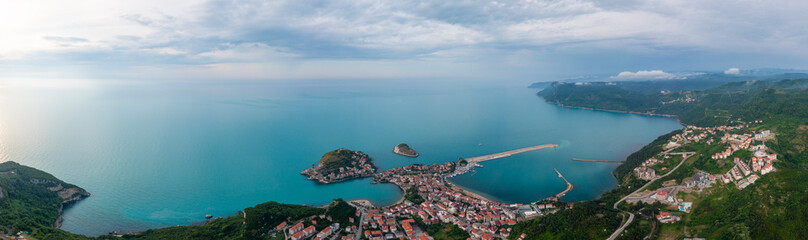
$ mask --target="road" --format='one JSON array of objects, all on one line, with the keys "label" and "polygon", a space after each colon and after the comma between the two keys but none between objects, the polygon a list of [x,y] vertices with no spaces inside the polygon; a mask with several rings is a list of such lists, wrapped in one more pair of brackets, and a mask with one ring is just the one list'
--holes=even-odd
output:
[{"label": "road", "polygon": [[[689,158],[695,155],[695,152],[685,152],[682,156],[686,155],[676,167],[667,173],[652,180],[647,183],[633,192],[627,195],[614,204],[612,208],[617,209],[618,204],[624,201],[632,195],[642,190],[657,180],[665,177],[669,175],[678,169]],[[625,212],[630,214],[629,220],[625,223],[619,228],[607,239],[610,240],[614,240],[621,232],[625,230],[626,227],[630,225],[634,218],[634,214],[630,212]],[[670,149],[664,153],[666,154],[674,149]]]},{"label": "road", "polygon": [[348,202],[350,205],[360,210],[360,212],[359,221],[357,225],[358,227],[354,235],[354,240],[358,240],[361,239],[364,220],[368,217],[367,213],[367,209],[363,205],[357,204],[351,203],[353,202]]}]

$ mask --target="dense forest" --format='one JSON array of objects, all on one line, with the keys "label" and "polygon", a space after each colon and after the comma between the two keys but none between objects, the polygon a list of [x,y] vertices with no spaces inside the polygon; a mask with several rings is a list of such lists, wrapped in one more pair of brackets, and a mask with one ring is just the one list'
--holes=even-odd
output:
[{"label": "dense forest", "polygon": [[518,237],[523,233],[527,234],[526,239],[605,239],[611,234],[613,230],[619,227],[621,223],[621,216],[619,216],[619,211],[611,208],[611,204],[598,200],[577,203],[570,209],[560,211],[557,213],[520,223],[514,226],[510,238],[514,239]]}]

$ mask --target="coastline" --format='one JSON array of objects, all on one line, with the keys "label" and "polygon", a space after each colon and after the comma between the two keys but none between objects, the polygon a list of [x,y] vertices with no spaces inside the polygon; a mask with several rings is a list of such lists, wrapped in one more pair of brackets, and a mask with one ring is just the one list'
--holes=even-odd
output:
[{"label": "coastline", "polygon": [[406,198],[406,193],[404,193],[399,200],[391,204],[379,206],[376,206],[370,199],[362,198],[350,200],[347,200],[347,202],[350,202],[371,207],[378,207],[383,208],[390,207],[403,203]]},{"label": "coastline", "polygon": [[477,193],[476,193],[469,189],[464,188],[456,184],[452,183],[451,185],[453,190],[460,192],[463,194],[473,198],[478,198],[476,199],[484,200],[490,202],[503,203],[501,202],[492,200]]},{"label": "coastline", "polygon": [[57,228],[61,228],[61,225],[64,220],[63,216],[62,216],[64,209],[68,208],[89,197],[93,195],[92,194],[83,189],[79,188],[82,191],[78,192],[78,196],[72,197],[74,198],[65,199],[60,205],[58,211],[58,217],[56,221],[55,223],[54,221],[53,227]]},{"label": "coastline", "polygon": [[[490,202],[504,204],[503,202],[493,200],[490,198],[477,193],[472,190],[453,183],[451,183],[451,189],[455,190],[469,197]],[[367,205],[377,208],[381,208],[393,206],[400,204],[406,200],[406,191],[396,184],[395,184],[402,192],[401,197],[394,203],[387,205],[382,205],[376,206],[371,200],[363,198],[351,200],[347,202],[353,202],[358,204]],[[562,104],[545,101],[545,102],[566,108],[600,111],[646,115],[651,116],[673,117],[678,119],[678,116],[670,115],[624,111],[608,110],[595,109],[582,107],[566,106]],[[357,180],[372,176],[372,175],[342,179],[335,181],[328,181],[324,182],[309,178],[309,180],[315,180],[314,182],[318,184],[326,184],[337,183],[354,180]],[[301,174],[309,177],[304,172],[310,169],[305,169]],[[537,199],[536,201],[541,201],[541,199]]]},{"label": "coastline", "polygon": [[638,112],[630,111],[614,110],[582,107],[565,105],[558,102],[554,102],[546,100],[542,97],[546,103],[558,106],[565,108],[579,109],[586,110],[600,111],[616,113],[623,113],[643,115],[649,116],[664,117],[675,118],[680,125],[685,125],[681,121],[677,115],[665,114],[661,114],[649,112]]},{"label": "coastline", "polygon": [[417,157],[421,154],[417,153],[415,155],[411,155],[403,153],[396,151],[398,150],[397,148],[392,151],[392,152],[399,155],[413,158]]}]

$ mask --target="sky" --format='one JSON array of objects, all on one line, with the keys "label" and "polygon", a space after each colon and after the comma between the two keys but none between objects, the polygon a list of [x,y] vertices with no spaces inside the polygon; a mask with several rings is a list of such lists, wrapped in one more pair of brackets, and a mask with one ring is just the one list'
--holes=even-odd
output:
[{"label": "sky", "polygon": [[654,0],[643,1],[623,0],[588,1],[584,0],[475,1],[471,0],[378,1],[362,0],[223,1],[153,0],[126,1],[112,0],[30,1],[0,0],[0,79],[31,79],[69,78],[74,79],[205,80],[374,79],[396,78],[445,79],[479,79],[537,81],[587,74],[611,74],[616,78],[629,79],[644,76],[667,78],[680,71],[729,71],[768,67],[805,69],[808,61],[808,1]]}]

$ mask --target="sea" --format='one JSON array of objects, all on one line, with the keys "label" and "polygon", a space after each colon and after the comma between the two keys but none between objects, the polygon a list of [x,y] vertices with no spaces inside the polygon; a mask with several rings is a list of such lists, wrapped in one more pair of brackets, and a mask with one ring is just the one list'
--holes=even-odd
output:
[{"label": "sea", "polygon": [[[324,153],[341,147],[370,154],[381,171],[412,164],[435,164],[543,144],[559,144],[557,148],[543,149],[485,162],[473,172],[451,178],[453,183],[494,200],[506,203],[527,203],[552,196],[566,187],[553,169],[560,171],[575,187],[563,200],[578,201],[594,199],[617,184],[611,173],[617,165],[613,163],[571,161],[572,158],[607,160],[621,160],[661,135],[682,127],[674,118],[566,108],[546,103],[536,94],[540,89],[527,88],[529,82],[484,80],[473,81],[420,79],[362,80],[209,81],[177,80],[154,81],[94,80],[43,82],[0,82],[0,161],[14,161],[46,171],[63,180],[86,189],[93,195],[64,210],[62,229],[79,234],[94,236],[114,231],[131,232],[170,226],[195,224],[204,221],[205,215],[230,216],[247,207],[270,201],[294,204],[321,205],[336,199],[367,199],[378,205],[392,204],[402,197],[402,191],[392,184],[372,184],[370,178],[325,185],[306,180],[300,172],[316,163]],[[393,146],[404,142],[420,153],[418,158],[410,158],[392,153]]]}]

